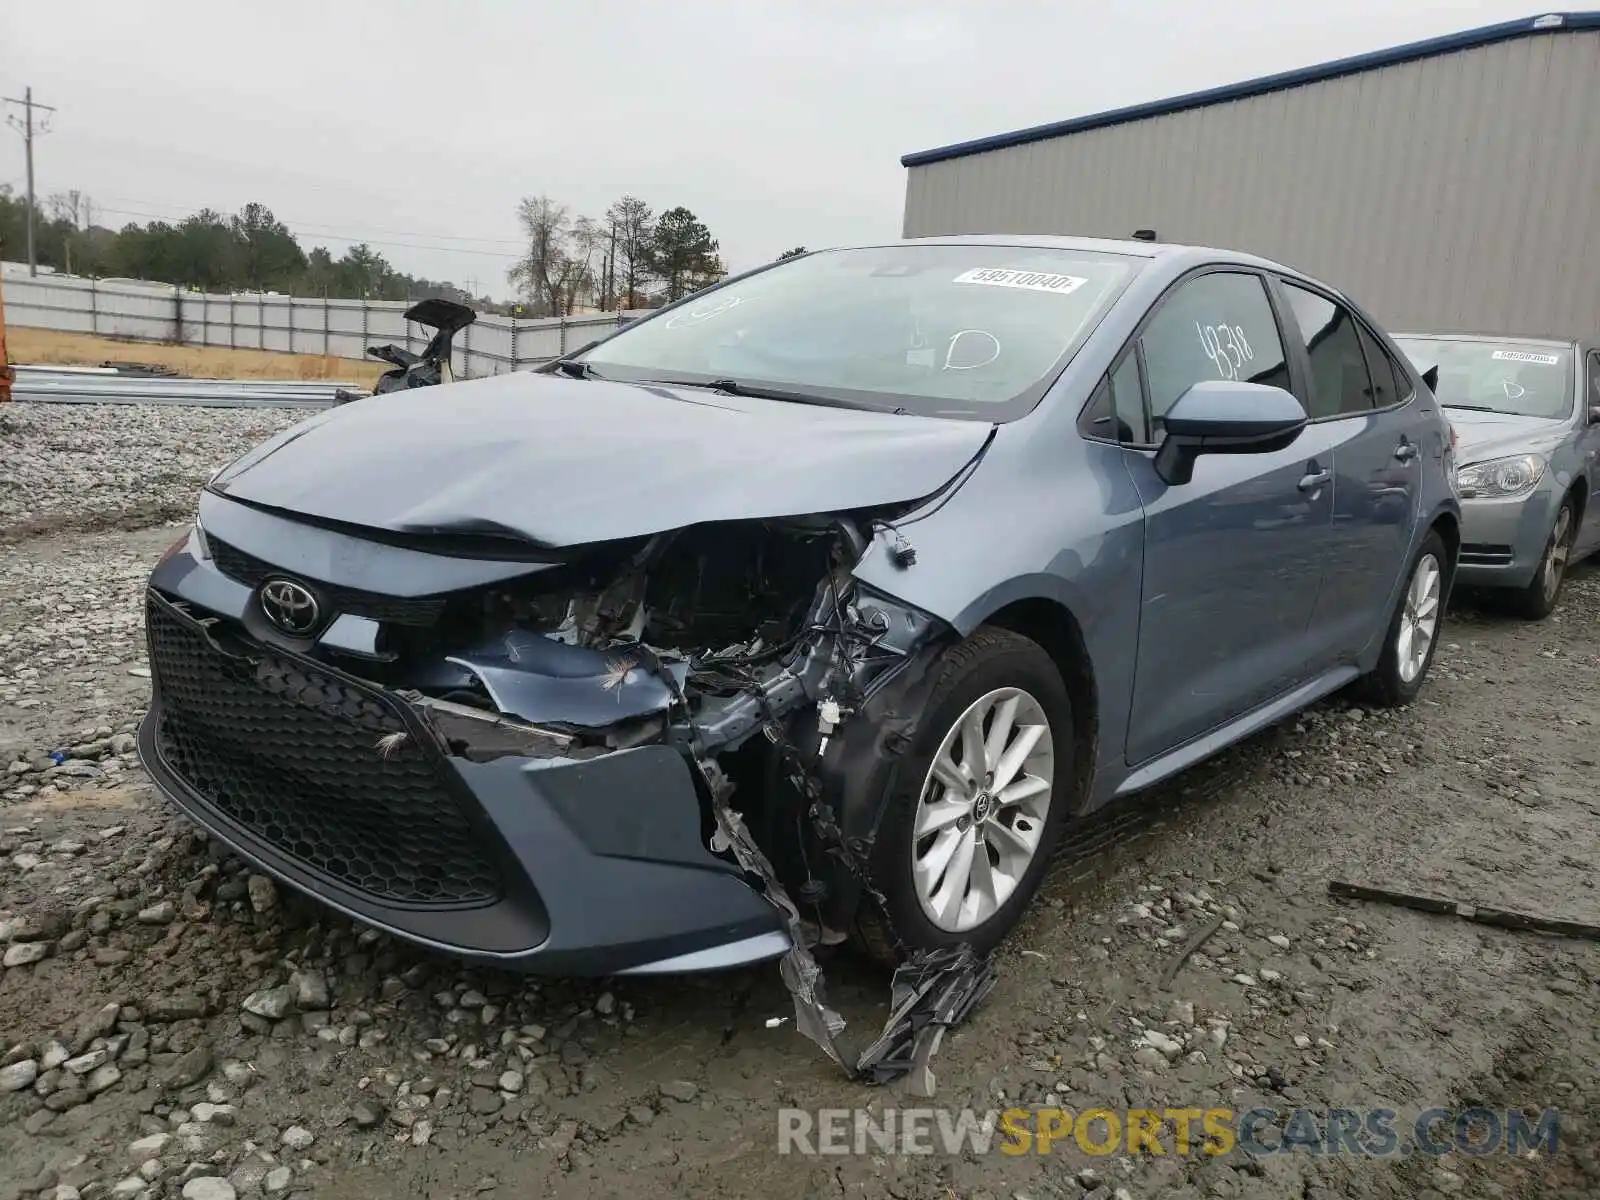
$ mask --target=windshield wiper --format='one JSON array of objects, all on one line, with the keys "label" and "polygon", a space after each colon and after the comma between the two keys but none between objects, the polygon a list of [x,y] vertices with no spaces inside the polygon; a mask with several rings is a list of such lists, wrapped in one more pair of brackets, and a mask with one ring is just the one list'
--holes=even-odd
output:
[{"label": "windshield wiper", "polygon": [[1441,405],[1446,408],[1472,411],[1487,412],[1500,412],[1501,410],[1488,406],[1445,402]]},{"label": "windshield wiper", "polygon": [[657,379],[629,381],[667,387],[696,388],[715,391],[738,397],[764,399],[782,402],[870,411],[881,411],[874,407],[852,401],[823,396],[808,392],[743,383],[737,380],[726,378],[706,381],[674,379]]},{"label": "windshield wiper", "polygon": [[586,363],[575,361],[578,357],[599,345],[603,339],[595,339],[584,345],[564,353],[533,368],[532,373],[550,374],[558,371],[572,378],[602,378]]}]

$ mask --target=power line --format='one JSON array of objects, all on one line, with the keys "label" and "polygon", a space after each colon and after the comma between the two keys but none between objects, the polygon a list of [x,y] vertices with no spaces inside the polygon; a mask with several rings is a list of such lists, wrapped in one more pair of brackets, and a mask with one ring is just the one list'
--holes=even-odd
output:
[{"label": "power line", "polygon": [[21,106],[24,115],[20,119],[13,113],[7,113],[7,123],[21,132],[25,141],[27,206],[26,225],[26,237],[29,271],[30,277],[38,275],[35,245],[35,197],[33,148],[36,135],[48,132],[49,116],[42,118],[36,131],[34,116],[35,109],[48,113],[56,112],[55,107],[34,103],[30,86],[25,89],[24,99],[0,98],[4,103]]}]

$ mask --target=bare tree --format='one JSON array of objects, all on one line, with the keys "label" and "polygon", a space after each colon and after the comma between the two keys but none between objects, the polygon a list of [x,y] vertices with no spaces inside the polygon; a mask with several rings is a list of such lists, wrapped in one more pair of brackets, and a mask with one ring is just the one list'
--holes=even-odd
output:
[{"label": "bare tree", "polygon": [[600,222],[588,217],[578,217],[573,223],[568,236],[568,256],[572,265],[565,283],[565,312],[572,313],[582,299],[591,298],[597,300],[599,307],[604,307],[605,298],[602,293],[596,264],[603,260],[609,238],[609,230]]},{"label": "bare tree", "polygon": [[50,218],[60,221],[67,221],[76,231],[87,227],[90,204],[87,196],[74,188],[73,190],[52,194],[47,201]]},{"label": "bare tree", "polygon": [[568,284],[578,265],[570,254],[569,241],[574,225],[569,208],[543,195],[523,198],[518,207],[518,218],[528,242],[528,250],[522,259],[508,271],[508,279],[526,298],[531,316],[562,316],[568,296]]},{"label": "bare tree", "polygon": [[641,287],[651,279],[650,252],[655,233],[655,218],[651,205],[636,197],[626,194],[608,208],[605,218],[609,238],[614,238],[614,279],[612,287],[613,298],[622,308],[636,308],[641,301]]}]

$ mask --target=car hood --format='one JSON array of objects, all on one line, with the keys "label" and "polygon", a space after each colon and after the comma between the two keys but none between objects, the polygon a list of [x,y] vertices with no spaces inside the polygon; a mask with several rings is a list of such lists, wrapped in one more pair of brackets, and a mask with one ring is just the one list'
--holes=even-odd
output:
[{"label": "car hood", "polygon": [[239,501],[318,519],[410,535],[493,534],[559,547],[645,535],[709,521],[767,518],[862,509],[917,499],[939,490],[983,449],[994,427],[985,422],[920,417],[727,396],[711,392],[521,373],[374,396],[336,407],[277,435],[221,471],[210,489]]},{"label": "car hood", "polygon": [[1566,428],[1565,422],[1546,418],[1446,408],[1445,413],[1457,435],[1457,459],[1464,464],[1500,456],[1545,450],[1562,438]]}]

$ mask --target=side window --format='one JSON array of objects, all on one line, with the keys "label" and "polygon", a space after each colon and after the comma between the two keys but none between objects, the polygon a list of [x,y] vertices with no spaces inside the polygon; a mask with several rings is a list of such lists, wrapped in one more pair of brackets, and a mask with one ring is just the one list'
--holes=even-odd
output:
[{"label": "side window", "polygon": [[1149,428],[1145,416],[1144,399],[1139,377],[1138,355],[1129,351],[1109,377],[1113,406],[1124,440],[1137,444],[1146,444],[1150,442]]},{"label": "side window", "polygon": [[1386,354],[1395,379],[1396,388],[1395,402],[1403,402],[1411,399],[1415,392],[1415,386],[1412,381],[1412,373],[1400,361]]},{"label": "side window", "polygon": [[[1348,311],[1322,296],[1285,282],[1283,289],[1308,352],[1311,376],[1307,410],[1312,419],[1369,412],[1373,408],[1372,387],[1356,321]],[[1393,390],[1392,377],[1388,386]]]},{"label": "side window", "polygon": [[1204,380],[1237,380],[1288,388],[1289,379],[1286,361],[1274,314],[1262,279],[1254,274],[1213,271],[1184,283],[1164,301],[1140,338],[1154,432],[1159,432],[1163,416],[1189,387]]},{"label": "side window", "polygon": [[1390,407],[1409,397],[1411,390],[1408,376],[1397,366],[1379,341],[1365,325],[1360,325],[1359,330],[1372,382],[1372,406],[1380,409]]},{"label": "side window", "polygon": [[1129,351],[1122,360],[1097,386],[1079,421],[1080,432],[1089,437],[1111,439],[1127,444],[1147,444],[1149,438],[1139,377],[1137,356]]},{"label": "side window", "polygon": [[1588,371],[1589,383],[1588,402],[1591,407],[1600,407],[1600,352],[1592,352],[1588,357]]}]

